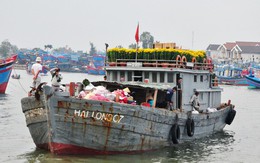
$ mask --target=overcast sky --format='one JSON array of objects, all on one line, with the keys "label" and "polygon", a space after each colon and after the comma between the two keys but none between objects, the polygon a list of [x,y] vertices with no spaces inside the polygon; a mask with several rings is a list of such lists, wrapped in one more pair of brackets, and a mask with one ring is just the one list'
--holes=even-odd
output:
[{"label": "overcast sky", "polygon": [[7,40],[20,48],[31,48],[38,47],[42,48],[47,44],[52,44],[54,48],[63,47],[67,45],[74,50],[78,50],[89,51],[90,46],[88,42],[93,42],[98,50],[105,50],[105,43],[108,43],[110,48],[120,45],[126,47],[135,42],[134,37],[138,21],[140,25],[140,33],[147,31],[154,37],[155,41],[166,42],[175,42],[179,46],[190,49],[201,49],[205,50],[209,44],[213,43],[222,44],[226,42],[239,41],[260,41],[260,0],[0,0],[0,42]]}]

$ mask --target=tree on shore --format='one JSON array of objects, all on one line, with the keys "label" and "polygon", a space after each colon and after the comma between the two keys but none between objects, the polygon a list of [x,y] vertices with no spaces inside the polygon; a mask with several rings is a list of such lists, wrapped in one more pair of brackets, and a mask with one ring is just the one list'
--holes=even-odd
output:
[{"label": "tree on shore", "polygon": [[18,50],[17,46],[11,44],[8,40],[5,40],[1,43],[0,48],[0,54],[3,58],[7,58],[6,57],[16,53],[18,52]]},{"label": "tree on shore", "polygon": [[49,48],[50,50],[54,47],[50,44],[46,45],[44,45],[44,49],[48,51]]},{"label": "tree on shore", "polygon": [[90,48],[89,55],[92,56],[97,53],[97,52],[96,48],[92,42],[90,42]]},{"label": "tree on shore", "polygon": [[140,41],[142,42],[142,46],[144,49],[147,48],[153,48],[154,38],[150,33],[151,32],[143,32],[140,37]]}]

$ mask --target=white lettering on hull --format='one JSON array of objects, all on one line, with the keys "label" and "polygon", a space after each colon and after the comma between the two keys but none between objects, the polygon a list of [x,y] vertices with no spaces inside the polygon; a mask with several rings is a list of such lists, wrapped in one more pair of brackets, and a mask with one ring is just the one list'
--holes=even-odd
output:
[{"label": "white lettering on hull", "polygon": [[74,116],[77,116],[83,118],[88,118],[92,117],[96,119],[97,120],[103,121],[104,120],[109,122],[120,123],[120,122],[124,117],[123,115],[115,114],[116,115],[108,113],[96,112],[93,111],[94,112],[90,113],[91,111],[84,111],[78,110],[74,110]]}]

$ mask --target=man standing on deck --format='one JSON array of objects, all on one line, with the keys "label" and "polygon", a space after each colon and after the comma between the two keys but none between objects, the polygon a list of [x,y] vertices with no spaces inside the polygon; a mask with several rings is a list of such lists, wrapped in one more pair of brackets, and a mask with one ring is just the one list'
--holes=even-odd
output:
[{"label": "man standing on deck", "polygon": [[167,89],[166,97],[167,105],[167,109],[172,111],[174,108],[174,99],[176,99],[174,93],[175,95],[176,90],[177,92],[177,87],[173,87],[172,89],[168,90]]},{"label": "man standing on deck", "polygon": [[177,97],[178,101],[177,102],[177,106],[175,106],[179,109],[183,109],[181,108],[182,98],[182,90],[181,85],[182,81],[182,77],[179,76],[177,79]]},{"label": "man standing on deck", "polygon": [[41,81],[40,75],[38,74],[42,71],[41,58],[39,57],[36,58],[36,63],[33,64],[31,68],[31,71],[33,75],[33,88],[35,88],[35,89],[40,85]]}]

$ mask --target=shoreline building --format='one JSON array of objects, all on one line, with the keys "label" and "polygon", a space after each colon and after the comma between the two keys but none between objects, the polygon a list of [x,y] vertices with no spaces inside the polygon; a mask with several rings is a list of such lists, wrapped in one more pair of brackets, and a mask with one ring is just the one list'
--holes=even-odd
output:
[{"label": "shoreline building", "polygon": [[260,62],[260,42],[249,42],[241,41],[238,41],[234,42],[227,42],[221,45],[219,44],[211,44],[207,47],[206,52],[207,56],[211,57],[213,60],[217,60],[219,62],[229,63],[232,62]]}]

